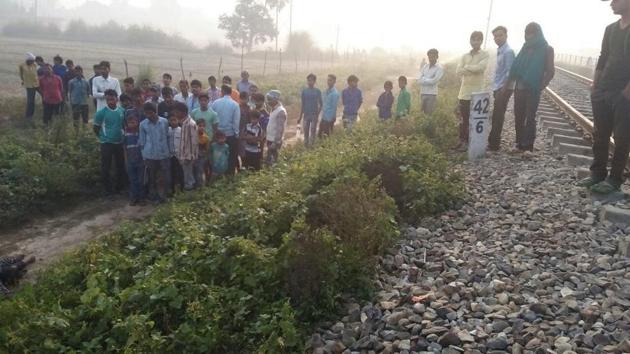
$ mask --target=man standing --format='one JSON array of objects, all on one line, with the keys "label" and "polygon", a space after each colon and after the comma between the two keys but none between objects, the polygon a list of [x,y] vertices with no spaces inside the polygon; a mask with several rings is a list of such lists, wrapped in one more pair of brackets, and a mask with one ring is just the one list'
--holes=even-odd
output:
[{"label": "man standing", "polygon": [[114,90],[119,96],[122,92],[119,82],[117,79],[110,76],[110,63],[107,61],[103,61],[99,64],[101,76],[95,77],[92,84],[92,96],[97,100],[96,110],[97,112],[106,107],[107,105],[106,99],[104,93],[107,90]]},{"label": "man standing", "polygon": [[507,42],[507,29],[503,26],[499,26],[493,30],[494,41],[498,47],[497,52],[497,63],[493,87],[494,101],[494,105],[492,117],[492,127],[489,135],[488,150],[493,151],[499,151],[501,144],[501,137],[507,105],[513,93],[513,87],[505,87],[508,82],[510,70],[515,58],[515,54]]},{"label": "man standing", "polygon": [[421,87],[421,108],[423,113],[430,116],[434,111],[437,105],[438,85],[444,74],[443,68],[437,62],[439,57],[439,53],[437,49],[430,49],[427,53],[429,64],[422,67],[418,82]]},{"label": "man standing", "polygon": [[489,54],[481,49],[483,41],[483,33],[475,30],[470,37],[470,43],[472,50],[464,55],[459,61],[456,72],[461,79],[461,85],[458,97],[459,101],[459,110],[461,118],[459,133],[459,137],[460,141],[456,149],[462,151],[467,149],[469,137],[469,125],[471,98],[472,93],[482,91],[484,87],[485,72],[488,64]]},{"label": "man standing", "polygon": [[[166,199],[167,191],[171,185],[170,178],[170,153],[168,136],[169,128],[169,124],[167,119],[157,115],[157,107],[152,103],[148,102],[143,105],[144,114],[147,118],[140,123],[139,139],[139,143],[147,174],[149,199],[156,204],[163,203]],[[162,184],[158,182],[158,176],[162,178]]]},{"label": "man standing", "polygon": [[322,109],[323,102],[322,101],[322,92],[317,88],[315,86],[317,78],[316,75],[311,73],[307,77],[307,87],[302,90],[301,97],[301,111],[297,121],[298,127],[304,119],[303,131],[304,133],[304,142],[306,147],[311,147],[315,140],[319,115]]},{"label": "man standing", "polygon": [[229,152],[228,169],[227,173],[230,177],[234,175],[238,164],[238,147],[240,127],[240,108],[238,103],[232,99],[232,88],[229,86],[224,84],[222,87],[222,92],[223,96],[212,104],[212,110],[217,113],[218,121],[218,129],[224,133],[226,137],[226,141],[229,147]]},{"label": "man standing", "polygon": [[[111,89],[109,89],[102,93],[106,102],[106,106],[97,112],[94,119],[94,132],[99,137],[101,157],[101,174],[106,196],[110,196],[122,190],[126,181],[124,157],[123,136],[123,131],[124,109],[118,106],[118,99],[119,93]],[[112,160],[114,160],[116,169],[116,188],[114,189],[111,181],[110,172]]]},{"label": "man standing", "polygon": [[26,98],[27,96],[25,118],[30,121],[33,117],[35,108],[35,99],[36,93],[39,87],[39,82],[37,73],[38,67],[35,63],[35,56],[31,53],[27,53],[25,62],[19,66],[19,73],[22,85],[26,90]]},{"label": "man standing", "polygon": [[43,120],[46,125],[48,125],[52,119],[53,115],[58,115],[60,112],[60,106],[63,101],[63,94],[62,79],[58,76],[53,74],[53,68],[48,64],[44,75],[39,80],[39,86],[42,98],[44,108],[43,111]]},{"label": "man standing", "polygon": [[327,80],[328,89],[324,92],[322,113],[322,117],[319,130],[319,139],[323,136],[328,136],[332,134],[334,125],[337,117],[337,108],[340,96],[340,95],[335,86],[337,77],[333,74],[329,74]]},{"label": "man standing", "polygon": [[270,116],[266,134],[267,146],[268,149],[266,163],[267,166],[272,166],[278,161],[278,154],[283,142],[283,138],[287,120],[287,113],[280,100],[281,91],[273,90],[266,94],[267,101],[272,110]]},{"label": "man standing", "polygon": [[241,74],[241,80],[238,82],[236,87],[238,92],[245,92],[249,93],[250,91],[250,87],[256,83],[249,81],[249,75],[248,71],[243,71]]},{"label": "man standing", "polygon": [[[609,194],[620,189],[623,182],[623,176],[628,156],[630,140],[630,0],[612,0],[611,5],[613,13],[622,17],[606,28],[602,44],[601,54],[597,66],[592,88],[592,106],[594,118],[593,150],[594,158],[591,168],[591,177],[579,182],[582,186],[589,187],[592,192],[603,194]],[[615,144],[610,173],[607,169],[610,135],[614,136]]]}]

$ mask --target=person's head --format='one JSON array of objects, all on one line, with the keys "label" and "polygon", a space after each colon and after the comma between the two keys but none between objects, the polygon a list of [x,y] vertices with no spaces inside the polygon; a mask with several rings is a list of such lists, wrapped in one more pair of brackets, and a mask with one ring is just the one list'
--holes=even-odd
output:
[{"label": "person's head", "polygon": [[75,66],[74,65],[73,61],[69,59],[65,61],[65,64],[68,69],[69,70],[73,70]]},{"label": "person's head", "polygon": [[252,97],[252,95],[257,94],[259,91],[259,89],[257,85],[252,84],[251,86],[250,84],[249,91],[250,97]]},{"label": "person's head", "polygon": [[189,112],[188,109],[187,105],[181,102],[175,102],[175,103],[172,109],[171,114],[175,116],[181,124],[187,117]]},{"label": "person's head", "polygon": [[215,137],[217,141],[218,144],[223,145],[226,143],[226,136],[224,132],[220,130],[217,130],[215,133]]},{"label": "person's head", "polygon": [[154,121],[158,119],[156,106],[153,102],[148,102],[143,104],[143,111],[145,116],[152,121]]},{"label": "person's head", "polygon": [[191,90],[194,96],[198,96],[201,93],[202,87],[201,81],[195,79],[191,81]]},{"label": "person's head", "polygon": [[78,66],[75,66],[73,70],[74,70],[75,75],[77,75],[79,77],[83,77],[83,70],[81,66],[80,65],[76,65]]},{"label": "person's head", "polygon": [[206,121],[203,119],[198,119],[197,121],[196,119],[197,128],[198,126],[198,131],[199,135],[203,135],[201,134],[205,133],[206,125]]},{"label": "person's head", "polygon": [[243,105],[247,105],[249,101],[249,96],[248,92],[244,92],[246,91],[239,93],[240,104]]},{"label": "person's head", "polygon": [[45,64],[45,69],[44,74],[47,76],[51,76],[53,73],[53,69],[51,65],[49,64]]},{"label": "person's head", "polygon": [[189,85],[187,80],[183,80],[183,79],[179,81],[179,87],[181,92],[185,94],[187,94],[188,93]]},{"label": "person's head", "polygon": [[209,101],[209,97],[207,93],[203,93],[199,95],[199,100],[200,108],[205,111],[206,110],[208,109]]},{"label": "person's head", "polygon": [[630,12],[630,0],[612,0],[610,5],[612,9],[614,14],[619,15],[629,14]]},{"label": "person's head", "polygon": [[266,96],[267,101],[271,107],[276,107],[279,103],[281,95],[280,91],[276,90],[272,90],[268,92]]},{"label": "person's head", "polygon": [[351,88],[356,88],[358,85],[359,80],[357,76],[355,75],[350,75],[347,80],[348,86],[353,87]]},{"label": "person's head", "polygon": [[118,95],[116,91],[112,89],[106,89],[104,93],[107,105],[110,109],[116,109],[118,101]]},{"label": "person's head", "polygon": [[143,90],[143,91],[148,92],[151,87],[151,81],[147,78],[143,78],[141,82],[141,86]]},{"label": "person's head", "polygon": [[140,109],[143,105],[145,100],[144,99],[142,92],[142,90],[138,88],[135,88],[131,90],[129,94],[132,100],[133,105],[138,108]]},{"label": "person's head", "polygon": [[226,75],[222,79],[222,83],[225,85],[230,85],[232,84],[232,80],[231,77]]},{"label": "person's head", "polygon": [[134,89],[135,85],[135,82],[133,78],[132,77],[128,77],[123,80],[124,91],[127,92],[129,92]]},{"label": "person's head", "polygon": [[312,73],[307,76],[307,83],[310,88],[313,88],[315,84],[317,79],[315,74]]},{"label": "person's head", "polygon": [[439,56],[439,52],[437,49],[433,48],[427,52],[427,55],[430,65],[434,65],[437,63]]},{"label": "person's head", "polygon": [[172,75],[168,73],[164,73],[162,76],[162,82],[164,86],[165,87],[169,87],[172,81]]},{"label": "person's head", "polygon": [[400,76],[398,79],[399,86],[401,89],[406,88],[408,82],[406,77],[404,76]]},{"label": "person's head", "polygon": [[153,97],[155,99],[159,99],[160,95],[160,92],[159,87],[155,86],[151,86],[149,90],[151,97]]},{"label": "person's head", "polygon": [[507,28],[503,26],[497,26],[492,32],[496,45],[499,47],[503,46],[507,41]]},{"label": "person's head", "polygon": [[100,74],[105,78],[107,78],[109,75],[111,68],[110,62],[108,61],[101,61],[99,65],[100,69]]},{"label": "person's head", "polygon": [[384,84],[384,90],[388,92],[391,92],[393,89],[393,85],[392,81],[387,80]]},{"label": "person's head", "polygon": [[126,109],[131,108],[132,106],[132,98],[126,93],[122,93],[119,98],[121,106]]},{"label": "person's head", "polygon": [[483,42],[483,33],[479,31],[475,31],[471,34],[470,39],[470,44],[474,52],[480,50],[481,46]]},{"label": "person's head", "polygon": [[101,74],[101,69],[100,64],[94,64],[93,67],[93,71],[95,76],[100,76]]},{"label": "person's head", "polygon": [[126,117],[126,130],[132,132],[137,131],[139,124],[139,118],[135,112],[133,112]]},{"label": "person's head", "polygon": [[43,57],[39,56],[36,56],[35,59],[35,63],[37,63],[39,65],[43,65],[44,63]]},{"label": "person's head", "polygon": [[209,86],[212,88],[215,88],[216,86],[217,80],[215,76],[209,76],[208,79]]},{"label": "person's head", "polygon": [[229,85],[225,84],[223,84],[221,88],[221,91],[224,97],[227,97],[231,96],[232,90],[232,89]]},{"label": "person's head", "polygon": [[263,109],[265,102],[265,97],[263,94],[259,93],[256,93],[252,95],[252,99],[255,105],[255,108],[258,110]]},{"label": "person's head", "polygon": [[242,71],[241,74],[241,79],[244,81],[248,81],[250,75],[249,75],[248,71]]},{"label": "person's head", "polygon": [[249,121],[252,125],[256,125],[259,124],[260,118],[260,112],[256,111],[251,111],[249,115]]},{"label": "person's head", "polygon": [[35,55],[29,52],[30,53],[26,53],[25,58],[25,60],[26,64],[30,65],[34,64],[36,59]]},{"label": "person's head", "polygon": [[337,78],[336,75],[333,74],[329,74],[327,77],[327,84],[329,88],[333,88],[336,83]]},{"label": "person's head", "polygon": [[63,64],[63,59],[58,53],[53,59],[53,63],[56,65],[60,65]]},{"label": "person's head", "polygon": [[176,115],[172,114],[170,114],[168,119],[169,121],[169,126],[172,128],[177,128],[179,125],[179,119]]},{"label": "person's head", "polygon": [[537,23],[535,22],[531,22],[526,26],[525,31],[525,41],[528,42],[542,37],[543,35],[541,26]]},{"label": "person's head", "polygon": [[173,100],[173,92],[172,88],[168,87],[163,87],[161,91],[164,101],[170,104]]}]

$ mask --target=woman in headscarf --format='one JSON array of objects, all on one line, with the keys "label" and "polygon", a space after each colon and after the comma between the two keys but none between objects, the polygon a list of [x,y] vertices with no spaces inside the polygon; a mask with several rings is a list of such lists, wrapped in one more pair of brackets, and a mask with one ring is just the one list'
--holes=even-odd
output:
[{"label": "woman in headscarf", "polygon": [[515,125],[516,131],[516,146],[514,152],[523,153],[528,156],[532,155],[536,133],[536,117],[541,94],[555,75],[554,50],[547,42],[540,25],[533,22],[526,26],[525,33],[525,42],[511,69],[509,83],[504,88],[509,88],[515,85],[514,102]]}]

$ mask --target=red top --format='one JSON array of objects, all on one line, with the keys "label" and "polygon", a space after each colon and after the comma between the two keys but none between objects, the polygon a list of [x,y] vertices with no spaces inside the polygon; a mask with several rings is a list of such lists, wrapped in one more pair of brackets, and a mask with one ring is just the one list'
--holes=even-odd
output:
[{"label": "red top", "polygon": [[47,75],[39,77],[39,85],[44,103],[51,104],[58,104],[63,101],[62,92],[62,82],[61,78],[56,75],[46,76]]}]

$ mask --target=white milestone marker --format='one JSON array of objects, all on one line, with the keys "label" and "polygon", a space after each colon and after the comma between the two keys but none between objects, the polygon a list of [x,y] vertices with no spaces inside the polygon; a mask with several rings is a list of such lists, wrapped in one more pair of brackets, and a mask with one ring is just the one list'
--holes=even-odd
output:
[{"label": "white milestone marker", "polygon": [[490,127],[489,117],[490,101],[490,92],[483,92],[481,93],[473,93],[471,101],[471,108],[469,124],[469,139],[468,156],[469,160],[473,160],[482,158],[485,156],[487,147]]}]

